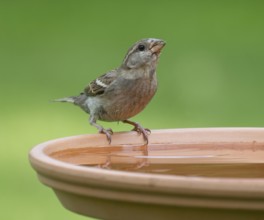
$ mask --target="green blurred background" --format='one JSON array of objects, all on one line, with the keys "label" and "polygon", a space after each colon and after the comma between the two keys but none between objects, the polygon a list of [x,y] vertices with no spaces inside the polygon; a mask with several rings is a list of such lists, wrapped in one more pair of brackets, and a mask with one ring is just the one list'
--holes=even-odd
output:
[{"label": "green blurred background", "polygon": [[[1,106],[0,110],[1,132],[1,142],[0,166],[1,178],[0,200],[1,206],[0,219],[25,219],[29,220],[59,219],[80,220],[86,218],[67,211],[62,207],[50,189],[40,184],[28,161],[28,152],[36,144],[55,138],[97,132],[87,123],[88,116],[78,108],[68,104],[50,103],[49,100],[79,93],[89,81],[95,79],[98,75],[116,67],[120,64],[128,48],[136,41],[142,38],[151,37],[166,39],[167,44],[161,56],[158,68],[159,89],[155,97],[145,110],[133,119],[152,129],[194,127],[253,126],[264,126],[264,103],[263,98],[264,66],[264,2],[255,0],[242,1],[199,1],[193,0],[171,1],[92,1],[86,0],[66,1],[40,1],[14,1],[0,0],[0,74]],[[130,126],[114,123],[101,123],[107,127],[112,127],[115,131],[130,130]]]}]

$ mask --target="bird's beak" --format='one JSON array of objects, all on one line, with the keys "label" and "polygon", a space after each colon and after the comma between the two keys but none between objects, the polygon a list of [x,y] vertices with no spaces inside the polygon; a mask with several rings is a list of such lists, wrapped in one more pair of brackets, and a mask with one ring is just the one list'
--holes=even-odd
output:
[{"label": "bird's beak", "polygon": [[162,40],[157,40],[159,41],[154,41],[151,46],[150,49],[153,54],[159,54],[164,46],[166,45],[166,42]]}]

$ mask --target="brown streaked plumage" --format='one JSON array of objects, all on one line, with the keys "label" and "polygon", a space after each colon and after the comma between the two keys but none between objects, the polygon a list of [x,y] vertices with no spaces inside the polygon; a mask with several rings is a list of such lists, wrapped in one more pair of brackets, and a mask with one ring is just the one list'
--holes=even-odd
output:
[{"label": "brown streaked plumage", "polygon": [[145,129],[137,123],[128,120],[143,110],[155,94],[157,89],[156,68],[160,53],[165,44],[164,40],[150,38],[137,41],[128,51],[120,67],[104,74],[91,82],[79,96],[73,96],[55,100],[56,101],[67,102],[71,102],[79,106],[90,115],[89,121],[91,125],[95,126],[100,133],[104,133],[111,144],[112,129],[104,129],[101,125],[97,124],[97,120],[108,121],[121,121],[130,124],[134,126],[134,130],[143,135],[145,142],[148,143],[148,137],[149,129]]}]

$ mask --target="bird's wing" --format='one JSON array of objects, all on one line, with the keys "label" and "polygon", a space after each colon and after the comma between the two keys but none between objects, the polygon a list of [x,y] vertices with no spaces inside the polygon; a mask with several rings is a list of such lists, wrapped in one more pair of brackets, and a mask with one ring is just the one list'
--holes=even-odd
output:
[{"label": "bird's wing", "polygon": [[94,96],[98,95],[103,94],[106,88],[117,78],[118,74],[117,70],[113,70],[109,72],[105,74],[104,74],[91,82],[89,84],[84,90],[84,93],[89,96]]}]

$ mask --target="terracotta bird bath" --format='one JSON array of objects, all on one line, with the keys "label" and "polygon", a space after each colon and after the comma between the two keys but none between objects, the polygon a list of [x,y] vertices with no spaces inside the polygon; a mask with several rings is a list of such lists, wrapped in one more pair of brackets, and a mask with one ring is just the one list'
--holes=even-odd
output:
[{"label": "terracotta bird bath", "polygon": [[54,140],[40,144],[33,148],[30,153],[30,162],[37,173],[40,181],[53,189],[63,206],[76,213],[101,219],[118,220],[168,220],[172,219],[189,220],[216,220],[220,219],[245,220],[264,219],[264,128],[209,128],[205,129],[183,129],[153,130],[149,138],[149,146],[142,146],[143,140],[136,132],[115,133],[112,138],[112,144],[108,145],[105,136],[100,134],[92,135],[82,135]]}]

